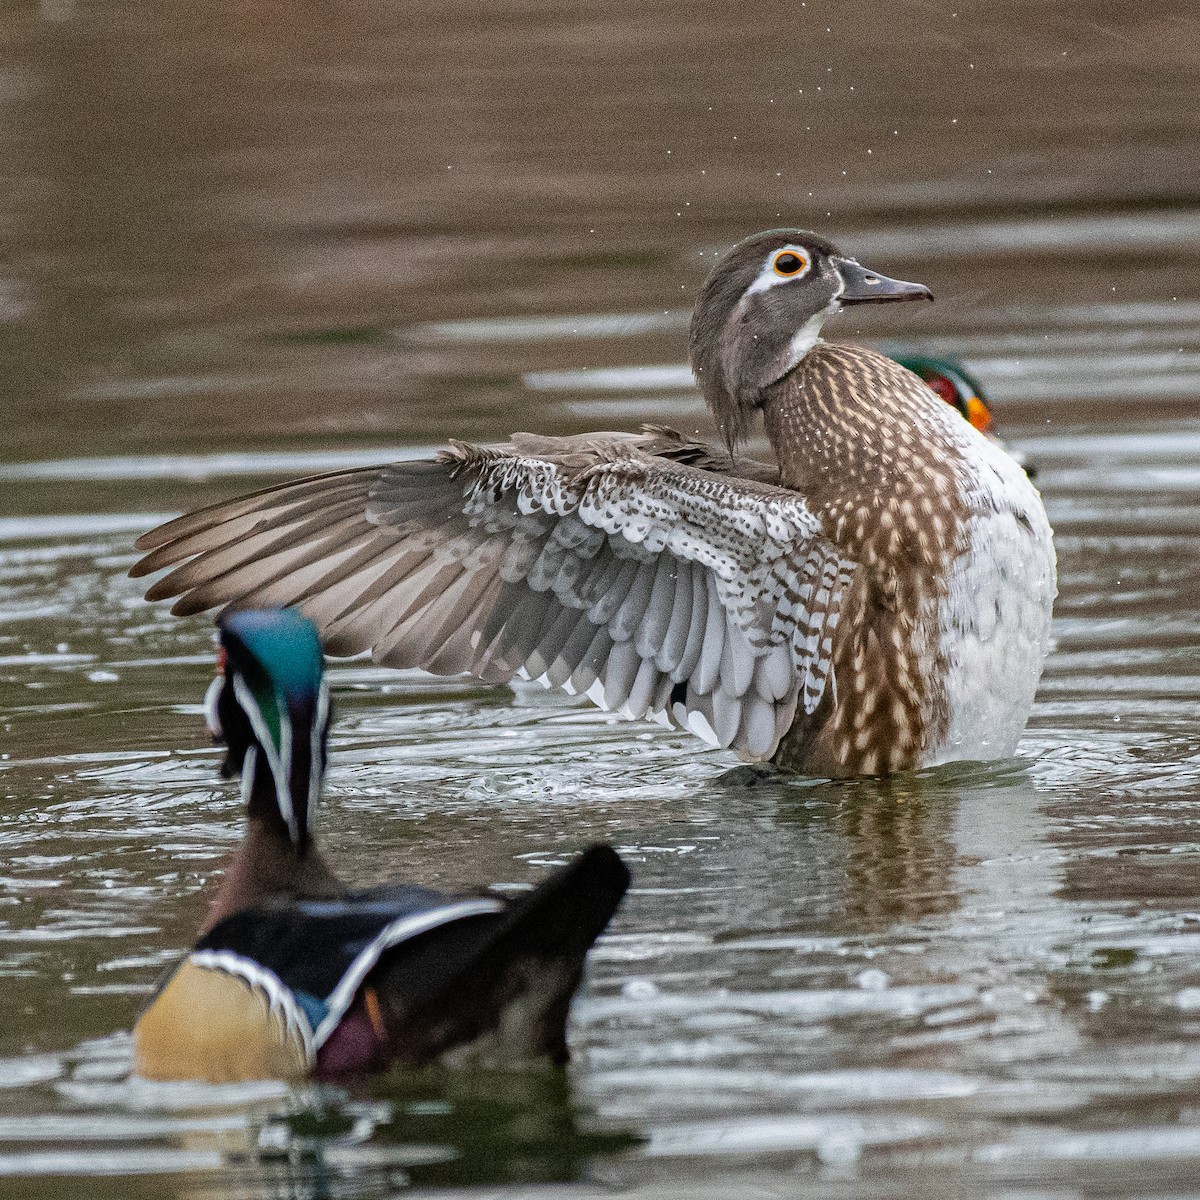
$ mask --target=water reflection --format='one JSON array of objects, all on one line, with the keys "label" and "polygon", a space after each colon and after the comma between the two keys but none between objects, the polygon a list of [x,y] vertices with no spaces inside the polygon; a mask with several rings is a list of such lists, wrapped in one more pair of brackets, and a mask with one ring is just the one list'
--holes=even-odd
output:
[{"label": "water reflection", "polygon": [[915,922],[929,916],[951,913],[958,905],[954,874],[956,855],[953,836],[956,797],[939,786],[924,787],[912,780],[895,781],[871,795],[872,789],[853,789],[840,803],[836,827],[849,844],[846,916],[852,927],[865,932],[888,929],[894,922]]}]

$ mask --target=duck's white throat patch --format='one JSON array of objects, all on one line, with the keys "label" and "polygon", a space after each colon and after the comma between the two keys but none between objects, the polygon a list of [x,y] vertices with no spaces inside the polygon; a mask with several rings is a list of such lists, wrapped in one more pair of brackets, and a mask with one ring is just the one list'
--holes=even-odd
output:
[{"label": "duck's white throat patch", "polygon": [[825,308],[808,319],[792,336],[789,346],[787,369],[791,371],[820,340],[820,331],[825,320],[841,310],[840,300],[835,298]]}]

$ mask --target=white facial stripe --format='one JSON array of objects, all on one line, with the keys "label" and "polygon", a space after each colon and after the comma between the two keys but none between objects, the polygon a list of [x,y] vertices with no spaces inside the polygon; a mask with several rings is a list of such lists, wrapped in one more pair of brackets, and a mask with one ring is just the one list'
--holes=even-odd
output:
[{"label": "white facial stripe", "polygon": [[319,803],[322,779],[321,752],[322,739],[329,717],[330,698],[328,682],[323,677],[318,694],[317,710],[311,731],[310,766],[308,807],[306,824],[310,835],[315,830],[316,816]]},{"label": "white facial stripe", "polygon": [[214,739],[220,739],[224,736],[220,724],[218,712],[218,700],[225,683],[225,677],[219,674],[212,681],[206,691],[203,708],[207,727]]},{"label": "white facial stripe", "polygon": [[254,777],[257,767],[257,748],[252,745],[247,750],[243,760],[241,780],[241,795],[243,807],[248,806],[253,787]]},{"label": "white facial stripe", "polygon": [[[299,842],[299,832],[289,790],[287,769],[275,746],[258,703],[241,677],[235,674],[232,678],[235,697],[250,721],[251,726],[266,757],[275,782],[278,806],[294,842]],[[285,710],[281,715],[281,739],[285,749],[290,750],[291,726]]]},{"label": "white facial stripe", "polygon": [[[789,283],[804,278],[810,273],[812,266],[812,257],[810,252],[798,245],[788,244],[781,247],[777,247],[768,254],[758,275],[744,295],[750,295],[763,292],[773,287]],[[789,251],[799,257],[804,264],[801,270],[791,275],[784,276],[777,273],[774,269],[773,263],[779,255]]]},{"label": "white facial stripe", "polygon": [[[292,724],[286,706],[279,706],[277,695],[277,704],[280,720],[280,753],[279,760],[282,774],[277,774],[277,791],[281,796],[280,806],[288,825],[293,841],[298,841],[298,823],[295,817],[290,785],[290,775],[293,763],[292,754]],[[287,795],[287,809],[283,807],[282,795]]]}]

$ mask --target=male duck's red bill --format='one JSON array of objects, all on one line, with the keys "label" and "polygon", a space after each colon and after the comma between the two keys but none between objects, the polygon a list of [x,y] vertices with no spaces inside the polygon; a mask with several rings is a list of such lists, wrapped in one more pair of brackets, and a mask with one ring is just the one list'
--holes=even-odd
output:
[{"label": "male duck's red bill", "polygon": [[293,611],[238,613],[220,624],[226,664],[211,713],[228,747],[225,773],[242,775],[248,829],[195,946],[166,980],[135,1026],[135,1072],[152,1079],[198,1078],[218,1082],[270,1077],[327,1077],[472,1057],[505,1063],[544,1055],[559,1063],[567,1058],[566,1023],[570,999],[580,980],[586,952],[610,920],[628,884],[628,870],[609,846],[592,847],[515,901],[488,894],[449,896],[412,884],[351,891],[340,884],[316,847],[314,832],[324,766],[329,707],[319,644],[311,623]]}]

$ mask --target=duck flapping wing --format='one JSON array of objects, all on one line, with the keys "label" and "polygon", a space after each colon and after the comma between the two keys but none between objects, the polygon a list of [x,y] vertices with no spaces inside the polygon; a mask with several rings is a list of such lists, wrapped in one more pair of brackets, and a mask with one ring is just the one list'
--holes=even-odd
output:
[{"label": "duck flapping wing", "polygon": [[298,606],[317,623],[331,655],[370,652],[380,663],[446,674],[469,672],[489,682],[525,677],[590,698],[605,709],[687,727],[709,742],[753,759],[769,758],[800,704],[810,714],[821,700],[830,670],[832,635],[855,563],[820,533],[818,521],[798,494],[765,482],[772,468],[748,469],[741,478],[722,453],[659,430],[642,434],[553,439],[519,435],[502,448],[453,443],[435,459],[333,473],[289,483],[185,516],[143,536],[135,576],[174,567],[147,592],[150,599],[178,597],[174,612],[187,615],[217,606]]}]

